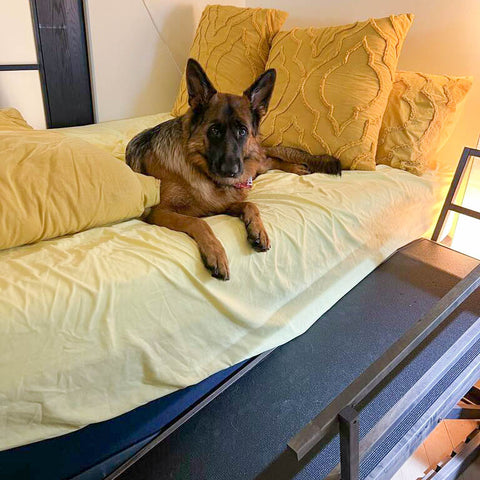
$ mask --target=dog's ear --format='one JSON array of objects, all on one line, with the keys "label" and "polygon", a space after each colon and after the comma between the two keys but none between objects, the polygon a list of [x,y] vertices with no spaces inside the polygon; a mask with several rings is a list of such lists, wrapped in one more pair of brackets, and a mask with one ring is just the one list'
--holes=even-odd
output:
[{"label": "dog's ear", "polygon": [[187,63],[186,74],[186,78],[188,94],[188,101],[190,106],[194,111],[207,105],[211,98],[216,92],[216,91],[200,64],[194,59],[190,58]]},{"label": "dog's ear", "polygon": [[276,71],[273,69],[269,69],[257,78],[253,84],[243,93],[250,101],[252,109],[258,118],[262,117],[266,114],[273,91],[276,78]]}]

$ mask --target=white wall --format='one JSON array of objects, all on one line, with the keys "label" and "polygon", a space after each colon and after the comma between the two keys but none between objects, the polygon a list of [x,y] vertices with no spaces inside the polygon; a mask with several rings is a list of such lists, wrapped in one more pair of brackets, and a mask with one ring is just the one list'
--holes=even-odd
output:
[{"label": "white wall", "polygon": [[244,6],[245,0],[216,0],[212,2],[205,0],[86,0],[86,8],[92,79],[97,121],[103,121],[169,111],[173,105],[196,26],[204,7],[209,3],[233,4]]},{"label": "white wall", "polygon": [[[22,64],[37,63],[36,54],[30,8],[28,0],[0,0],[0,64]],[[21,112],[29,124],[36,128],[45,128],[45,117],[40,82],[38,71],[5,71],[0,73],[0,108],[9,107],[15,107]]]},{"label": "white wall", "polygon": [[312,0],[246,0],[246,6],[253,7],[278,8],[290,13],[283,29],[299,26],[321,26],[339,25],[373,17],[382,17],[397,13],[414,13],[416,17],[403,48],[399,64],[400,69],[431,73],[441,73],[455,75],[471,75],[475,77],[474,85],[468,97],[462,117],[450,141],[441,153],[442,157],[456,163],[464,145],[475,146],[480,132],[480,0]]}]

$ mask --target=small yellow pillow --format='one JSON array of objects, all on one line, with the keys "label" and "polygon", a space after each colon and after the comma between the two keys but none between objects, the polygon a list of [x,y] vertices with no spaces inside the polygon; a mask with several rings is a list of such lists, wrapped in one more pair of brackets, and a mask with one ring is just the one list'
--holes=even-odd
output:
[{"label": "small yellow pillow", "polygon": [[378,135],[393,81],[398,59],[404,40],[413,20],[413,15],[406,14],[359,22],[350,25],[322,28],[295,29],[277,34],[273,42],[266,68],[276,68],[277,80],[269,110],[262,124],[261,130],[266,146],[286,145],[299,148],[314,154],[330,154],[340,159],[343,169],[374,170]]},{"label": "small yellow pillow", "polygon": [[421,175],[429,168],[434,169],[437,155],[450,136],[458,118],[458,109],[472,85],[473,77],[457,77],[409,72],[397,72],[395,82],[387,105],[380,132],[376,158],[377,164],[384,164],[411,172],[417,175]]},{"label": "small yellow pillow", "polygon": [[76,232],[90,228],[141,216],[146,208],[159,202],[159,180],[134,173],[127,165],[100,149],[81,140],[46,131],[20,129],[16,131],[0,131],[0,149],[2,153],[0,163],[0,250]]},{"label": "small yellow pillow", "polygon": [[24,119],[20,112],[14,108],[6,108],[4,109],[0,109],[0,131],[11,130],[32,130],[32,128]]},{"label": "small yellow pillow", "polygon": [[[202,14],[189,55],[200,63],[215,87],[218,91],[236,94],[241,94],[264,70],[272,40],[283,24],[288,16],[286,12],[272,9],[252,8],[242,8],[230,6],[210,5],[205,8]],[[188,97],[184,73],[173,110],[171,115],[180,116],[188,110]]]}]

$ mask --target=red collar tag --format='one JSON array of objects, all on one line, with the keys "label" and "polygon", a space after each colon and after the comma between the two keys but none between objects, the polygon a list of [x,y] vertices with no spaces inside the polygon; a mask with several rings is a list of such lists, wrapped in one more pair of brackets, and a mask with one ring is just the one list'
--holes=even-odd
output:
[{"label": "red collar tag", "polygon": [[252,188],[253,182],[253,181],[252,177],[249,177],[247,181],[239,183],[232,185],[237,189],[248,189]]}]

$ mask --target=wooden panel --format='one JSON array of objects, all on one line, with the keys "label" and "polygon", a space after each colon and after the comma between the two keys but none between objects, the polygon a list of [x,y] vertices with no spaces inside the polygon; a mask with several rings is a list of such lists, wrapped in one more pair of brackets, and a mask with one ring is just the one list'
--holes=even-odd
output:
[{"label": "wooden panel", "polygon": [[454,447],[447,432],[444,422],[441,422],[429,436],[425,441],[424,444],[430,466],[433,468],[437,463],[449,457]]},{"label": "wooden panel", "polygon": [[443,420],[452,445],[456,448],[460,443],[464,442],[467,436],[473,431],[477,428],[477,422],[470,420]]},{"label": "wooden panel", "polygon": [[89,69],[83,13],[83,2],[79,0],[31,0],[38,46],[38,54],[44,77],[44,87],[45,105],[47,116],[47,126],[52,127],[62,127],[88,124],[94,122],[91,92]]}]

